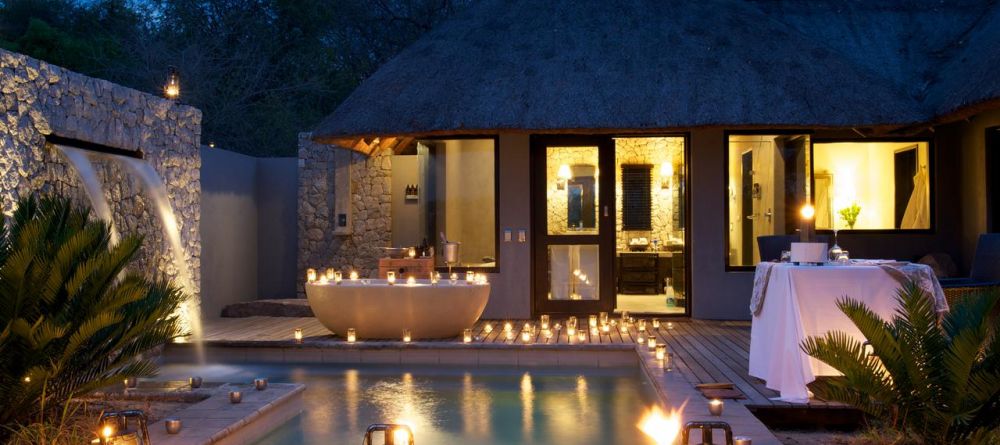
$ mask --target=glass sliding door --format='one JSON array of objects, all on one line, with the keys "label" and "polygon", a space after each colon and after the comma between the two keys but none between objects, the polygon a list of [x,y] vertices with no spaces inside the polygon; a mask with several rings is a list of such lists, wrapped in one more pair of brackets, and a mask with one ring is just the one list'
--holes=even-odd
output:
[{"label": "glass sliding door", "polygon": [[631,313],[686,315],[689,305],[687,254],[687,186],[686,139],[682,136],[618,137],[613,140],[615,151],[615,198],[616,218],[613,259],[615,268],[616,312],[627,311]]},{"label": "glass sliding door", "polygon": [[613,171],[613,147],[609,138],[595,137],[540,136],[532,138],[533,198],[535,244],[534,249],[534,306],[537,313],[581,313],[612,310],[613,306],[613,290],[614,208],[614,174],[601,176],[601,172]]}]

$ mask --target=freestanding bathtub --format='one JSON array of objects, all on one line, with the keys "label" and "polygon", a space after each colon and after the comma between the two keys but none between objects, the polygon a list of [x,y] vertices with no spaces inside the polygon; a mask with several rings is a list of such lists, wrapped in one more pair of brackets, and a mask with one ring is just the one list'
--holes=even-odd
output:
[{"label": "freestanding bathtub", "polygon": [[472,328],[481,315],[488,301],[490,290],[489,284],[471,284],[462,280],[452,284],[446,279],[432,285],[429,280],[417,280],[416,284],[396,283],[390,286],[386,280],[365,280],[368,284],[359,281],[343,280],[339,284],[332,282],[308,282],[305,287],[308,302],[318,320],[333,333],[344,337],[348,328],[355,328],[357,338],[399,339],[404,329],[410,329],[413,340],[460,336],[465,328]]}]

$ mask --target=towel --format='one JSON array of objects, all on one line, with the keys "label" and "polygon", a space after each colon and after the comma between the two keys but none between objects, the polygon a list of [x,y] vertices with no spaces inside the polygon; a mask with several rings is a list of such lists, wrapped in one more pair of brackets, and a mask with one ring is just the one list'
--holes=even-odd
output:
[{"label": "towel", "polygon": [[895,262],[880,263],[877,265],[894,279],[901,284],[911,281],[915,282],[926,294],[932,298],[935,309],[939,314],[949,311],[949,307],[942,288],[933,271],[929,266],[922,264]]},{"label": "towel", "polygon": [[761,262],[756,267],[753,286],[753,292],[750,304],[750,310],[753,315],[758,315],[763,306],[764,299],[766,292],[769,280],[773,267],[780,263],[768,262]]}]

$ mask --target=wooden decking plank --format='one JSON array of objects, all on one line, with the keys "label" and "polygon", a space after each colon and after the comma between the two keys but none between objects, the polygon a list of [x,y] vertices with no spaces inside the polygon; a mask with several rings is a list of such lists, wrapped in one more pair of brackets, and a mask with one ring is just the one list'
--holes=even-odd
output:
[{"label": "wooden decking plank", "polygon": [[706,326],[688,326],[685,322],[684,326],[677,326],[684,332],[686,337],[693,342],[695,347],[715,364],[723,376],[743,392],[746,397],[755,404],[770,404],[769,399],[759,392],[757,387],[747,380],[745,370],[741,372],[737,369],[733,369],[734,364],[739,368],[742,358],[731,356],[728,352],[717,346],[719,341],[717,334],[711,337],[707,335],[714,332]]}]

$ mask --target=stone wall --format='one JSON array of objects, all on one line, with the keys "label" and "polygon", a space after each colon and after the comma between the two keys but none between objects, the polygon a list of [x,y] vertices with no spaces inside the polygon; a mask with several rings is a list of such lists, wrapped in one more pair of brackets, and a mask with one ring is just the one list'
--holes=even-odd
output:
[{"label": "stone wall", "polygon": [[[312,142],[310,132],[299,135],[299,218],[298,291],[300,296],[304,295],[303,285],[306,268],[324,269],[330,267],[345,271],[357,270],[362,277],[377,277],[378,259],[384,255],[379,248],[391,245],[391,154],[368,157],[355,152]],[[349,190],[341,190],[335,187],[338,175],[349,175]],[[337,228],[337,213],[348,213],[348,228]]]},{"label": "stone wall", "polygon": [[[680,208],[684,203],[681,193],[681,182],[684,169],[684,139],[680,137],[636,137],[615,139],[616,171],[620,174],[622,165],[635,164],[652,164],[651,187],[652,192],[651,213],[651,231],[624,231],[622,221],[622,198],[621,181],[616,181],[616,244],[618,249],[626,250],[629,239],[636,237],[645,237],[651,241],[656,238],[662,245],[671,239],[683,240],[682,212]],[[661,165],[668,162],[673,166],[674,175],[670,180],[670,188],[662,189]]]},{"label": "stone wall", "polygon": [[[46,143],[45,135],[53,134],[121,149],[142,152],[145,160],[153,166],[167,185],[169,198],[178,220],[186,259],[192,274],[193,288],[187,291],[197,297],[200,290],[200,153],[201,112],[194,108],[102,80],[88,77],[23,55],[0,50],[0,196],[3,213],[10,215],[18,198],[37,193],[63,193],[82,203],[90,205],[76,172],[53,146]],[[151,202],[137,181],[124,173],[116,161],[101,156],[94,164],[104,185],[104,193],[111,205],[115,226],[120,233],[140,233],[146,238],[139,260],[141,269],[152,269],[171,277],[178,276],[172,256]]]}]

